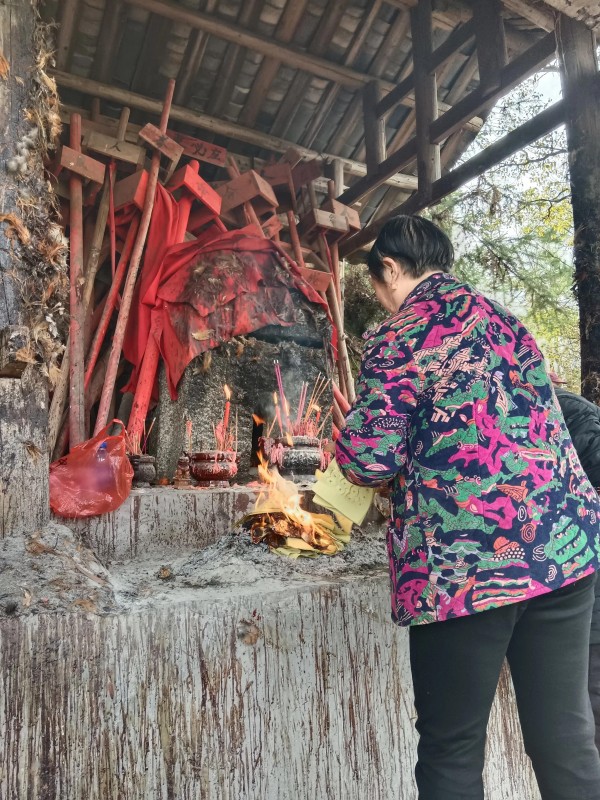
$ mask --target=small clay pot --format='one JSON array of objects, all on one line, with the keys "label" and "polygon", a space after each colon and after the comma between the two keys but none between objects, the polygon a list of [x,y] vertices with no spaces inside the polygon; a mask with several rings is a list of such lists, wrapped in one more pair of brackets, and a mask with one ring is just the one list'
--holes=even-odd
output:
[{"label": "small clay pot", "polygon": [[134,473],[133,478],[133,485],[137,487],[149,487],[156,479],[156,472],[155,457],[150,455],[130,455],[129,458]]},{"label": "small clay pot", "polygon": [[209,487],[228,486],[230,480],[236,476],[238,471],[237,454],[233,451],[204,451],[190,455],[190,473],[200,486]]},{"label": "small clay pot", "polygon": [[287,438],[280,438],[275,441],[284,448],[281,457],[281,473],[286,474],[292,474],[296,476],[309,477],[314,476],[315,471],[321,468],[322,462],[322,452],[320,446],[320,441],[317,437],[303,436],[293,436],[290,443]]}]

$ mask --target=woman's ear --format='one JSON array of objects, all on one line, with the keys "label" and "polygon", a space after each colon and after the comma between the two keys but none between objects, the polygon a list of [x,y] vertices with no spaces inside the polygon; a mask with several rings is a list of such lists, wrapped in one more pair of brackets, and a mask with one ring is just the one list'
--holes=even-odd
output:
[{"label": "woman's ear", "polygon": [[382,263],[384,264],[386,271],[387,282],[392,284],[396,283],[403,273],[403,271],[398,261],[388,256],[383,256]]}]

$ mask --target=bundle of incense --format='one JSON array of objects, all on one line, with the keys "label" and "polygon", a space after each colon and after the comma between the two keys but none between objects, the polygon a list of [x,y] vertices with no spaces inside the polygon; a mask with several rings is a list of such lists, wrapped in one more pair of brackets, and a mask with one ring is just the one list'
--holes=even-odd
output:
[{"label": "bundle of incense", "polygon": [[190,455],[192,451],[192,421],[188,420],[186,423],[186,429],[187,451]]},{"label": "bundle of incense", "polygon": [[[295,432],[300,432],[301,423],[303,420],[303,415],[308,387],[307,383],[303,382],[302,384],[299,403],[298,406],[295,424]],[[310,405],[308,411],[310,413]]]},{"label": "bundle of incense", "polygon": [[278,361],[274,361],[274,365],[275,371],[281,403],[283,423],[287,431],[291,431],[291,426],[288,411],[289,407],[284,390],[283,385],[280,365]]}]

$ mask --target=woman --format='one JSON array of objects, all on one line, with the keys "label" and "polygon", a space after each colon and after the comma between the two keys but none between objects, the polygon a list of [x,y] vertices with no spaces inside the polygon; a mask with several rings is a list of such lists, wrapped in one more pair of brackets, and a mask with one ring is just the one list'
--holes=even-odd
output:
[{"label": "woman", "polygon": [[336,448],[336,460],[349,481],[372,487],[392,481],[392,516],[388,532],[393,618],[399,625],[410,626],[410,646],[419,742],[416,776],[420,800],[481,800],[486,727],[504,657],[510,665],[526,749],[532,761],[543,800],[600,799],[600,759],[594,744],[594,727],[587,690],[587,654],[595,575],[599,565],[599,501],[580,465],[567,432],[540,352],[532,336],[514,316],[450,275],[454,249],[443,231],[421,217],[396,217],[385,225],[369,255],[368,266],[377,299],[392,316],[367,338],[356,399]]}]

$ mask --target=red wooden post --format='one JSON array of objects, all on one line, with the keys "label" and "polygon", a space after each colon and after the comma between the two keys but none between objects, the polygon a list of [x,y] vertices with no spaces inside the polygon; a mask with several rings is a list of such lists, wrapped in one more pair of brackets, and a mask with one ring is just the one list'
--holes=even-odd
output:
[{"label": "red wooden post", "polygon": [[[128,433],[132,440],[142,435],[159,364],[160,356],[159,344],[155,337],[150,333],[139,375],[128,425]],[[196,199],[196,194],[183,185],[183,193],[178,204],[178,222],[173,245],[184,241],[190,214],[193,203]],[[194,173],[198,173],[199,161],[191,161],[188,166]]]},{"label": "red wooden post", "polygon": [[108,294],[90,349],[85,376],[85,390],[87,390],[91,380],[113,312],[116,306],[117,299],[133,247],[139,224],[139,220],[136,216],[131,222],[115,275]]},{"label": "red wooden post", "polygon": [[299,267],[305,267],[305,263],[296,223],[295,215],[293,211],[288,211],[287,215],[289,227],[290,237],[292,248],[296,262]]},{"label": "red wooden post", "polygon": [[[85,440],[84,362],[84,338],[85,310],[83,306],[83,205],[82,178],[75,172],[71,171],[69,180],[70,196],[70,374],[69,439],[72,447]],[[70,142],[71,150],[78,154],[81,150],[81,118],[79,114],[72,114],[70,121]]]},{"label": "red wooden post", "polygon": [[[96,434],[107,424],[111,400],[115,387],[121,352],[132,302],[134,289],[143,251],[149,228],[154,202],[160,164],[160,154],[159,150],[154,150],[149,173],[143,211],[137,236],[131,257],[131,261],[124,290],[116,327],[111,348],[105,381],[100,401],[95,430]],[[175,81],[169,80],[160,123],[160,131],[165,134],[174,91]]]}]

